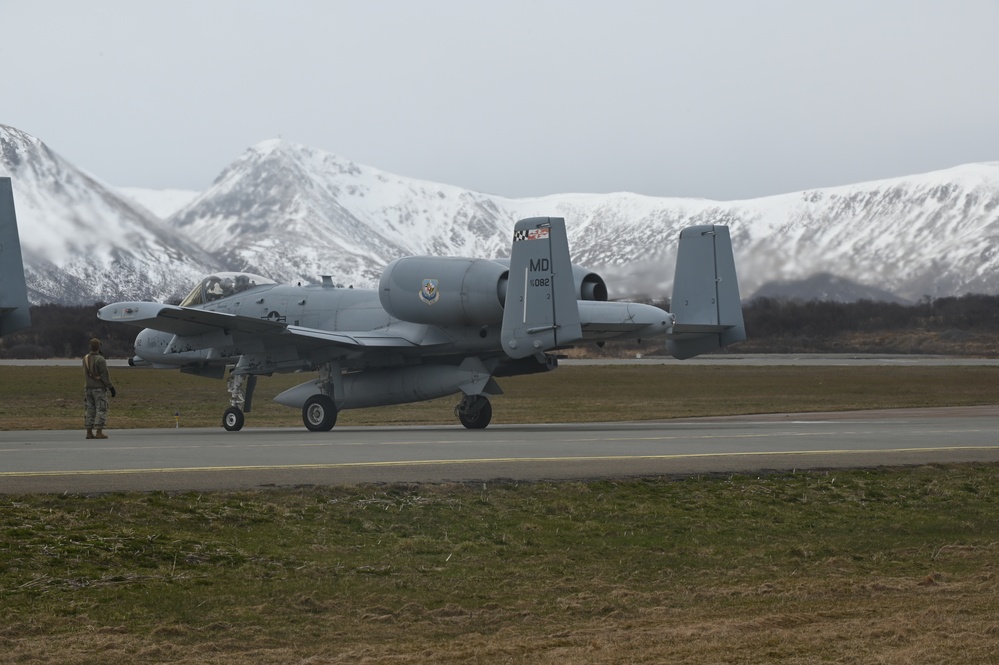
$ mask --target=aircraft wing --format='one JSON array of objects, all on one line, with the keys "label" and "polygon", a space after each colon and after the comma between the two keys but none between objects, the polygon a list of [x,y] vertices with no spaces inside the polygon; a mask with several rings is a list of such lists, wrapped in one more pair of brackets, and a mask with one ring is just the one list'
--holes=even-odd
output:
[{"label": "aircraft wing", "polygon": [[121,302],[108,305],[99,310],[98,319],[127,324],[142,328],[148,328],[183,336],[192,336],[219,331],[258,334],[272,333],[281,334],[287,328],[285,324],[265,319],[258,319],[221,312],[149,302]]},{"label": "aircraft wing", "polygon": [[383,330],[348,332],[336,332],[288,325],[287,332],[301,340],[309,340],[332,343],[336,345],[352,347],[413,348],[421,346],[428,346],[447,343],[453,340],[443,335],[407,335],[405,331],[387,329]]},{"label": "aircraft wing", "polygon": [[412,348],[446,343],[452,340],[442,333],[430,331],[424,326],[401,323],[386,328],[369,331],[330,331],[290,325],[281,322],[201,309],[148,302],[122,302],[105,306],[97,313],[100,319],[171,333],[178,337],[171,345],[188,349],[207,348],[222,343],[222,337],[239,336],[254,336],[313,349],[328,344],[359,350],[370,347],[389,348]]}]

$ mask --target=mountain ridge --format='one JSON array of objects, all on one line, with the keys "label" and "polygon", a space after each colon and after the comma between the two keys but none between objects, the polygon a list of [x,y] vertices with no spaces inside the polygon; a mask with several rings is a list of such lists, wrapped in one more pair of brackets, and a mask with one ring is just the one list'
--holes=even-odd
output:
[{"label": "mountain ridge", "polygon": [[513,222],[533,215],[566,217],[573,261],[603,274],[613,298],[660,297],[670,292],[678,231],[692,224],[728,224],[731,230],[744,299],[764,285],[807,283],[812,276],[826,274],[849,281],[853,287],[840,293],[888,294],[906,300],[976,292],[999,293],[999,162],[984,162],[904,177],[735,201],[652,197],[624,192],[605,194],[557,194],[519,200],[396,175],[317,149],[275,139],[253,145],[222,171],[211,186],[164,219],[61,158],[36,138],[0,124],[0,173],[12,176],[32,301],[79,303],[91,300],[164,299],[183,293],[200,275],[217,269],[248,270],[285,282],[316,282],[325,274],[344,284],[373,287],[388,261],[409,254],[508,257]]},{"label": "mountain ridge", "polygon": [[207,268],[216,269],[218,262],[194,245],[178,237],[150,212],[132,202],[94,176],[71,164],[34,137],[0,124],[0,175],[11,176],[30,301],[73,304],[123,298],[139,293],[146,297],[169,297],[186,286]]}]

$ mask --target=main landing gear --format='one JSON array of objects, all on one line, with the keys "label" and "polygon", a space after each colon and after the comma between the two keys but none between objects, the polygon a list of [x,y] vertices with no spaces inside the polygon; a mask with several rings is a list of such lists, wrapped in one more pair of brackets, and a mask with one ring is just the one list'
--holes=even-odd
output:
[{"label": "main landing gear", "polygon": [[491,404],[486,396],[482,395],[465,395],[461,401],[455,408],[455,415],[464,427],[470,429],[483,429],[487,427],[490,422],[492,414]]},{"label": "main landing gear", "polygon": [[332,429],[336,422],[337,418],[337,411],[334,402],[329,396],[322,394],[317,394],[312,396],[306,401],[302,411],[303,421],[306,427],[311,431],[328,431]]},{"label": "main landing gear", "polygon": [[337,419],[337,409],[332,395],[343,395],[342,373],[339,361],[334,361],[323,363],[318,367],[320,379],[321,392],[310,396],[306,401],[302,410],[303,421],[307,429],[311,431],[330,431],[334,426]]}]

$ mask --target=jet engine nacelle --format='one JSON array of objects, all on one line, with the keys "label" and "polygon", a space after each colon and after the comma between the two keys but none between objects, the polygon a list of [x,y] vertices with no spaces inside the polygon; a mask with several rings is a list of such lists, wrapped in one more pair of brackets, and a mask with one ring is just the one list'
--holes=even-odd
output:
[{"label": "jet engine nacelle", "polygon": [[484,325],[500,323],[503,317],[507,271],[504,266],[491,260],[445,257],[406,257],[395,260],[387,266],[379,282],[379,298],[384,309],[393,317],[408,322],[437,325]]},{"label": "jet engine nacelle", "polygon": [[[495,260],[443,257],[405,257],[394,261],[388,265],[379,282],[379,295],[382,306],[393,317],[408,322],[438,325],[487,325],[501,322],[507,293],[508,259]],[[572,265],[572,276],[577,299],[587,301],[606,301],[608,297],[607,287],[601,276],[581,266]]]},{"label": "jet engine nacelle", "polygon": [[608,293],[606,285],[601,276],[575,264],[572,266],[574,282],[578,300],[591,301],[599,301],[603,302],[608,300]]}]

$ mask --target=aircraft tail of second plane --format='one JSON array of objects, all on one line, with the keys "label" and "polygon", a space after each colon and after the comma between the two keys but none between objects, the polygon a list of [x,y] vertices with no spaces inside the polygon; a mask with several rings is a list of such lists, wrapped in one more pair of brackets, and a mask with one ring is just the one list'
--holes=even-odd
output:
[{"label": "aircraft tail of second plane", "polygon": [[11,179],[3,176],[0,180],[0,336],[28,327],[31,323],[24,271],[15,212]]}]

